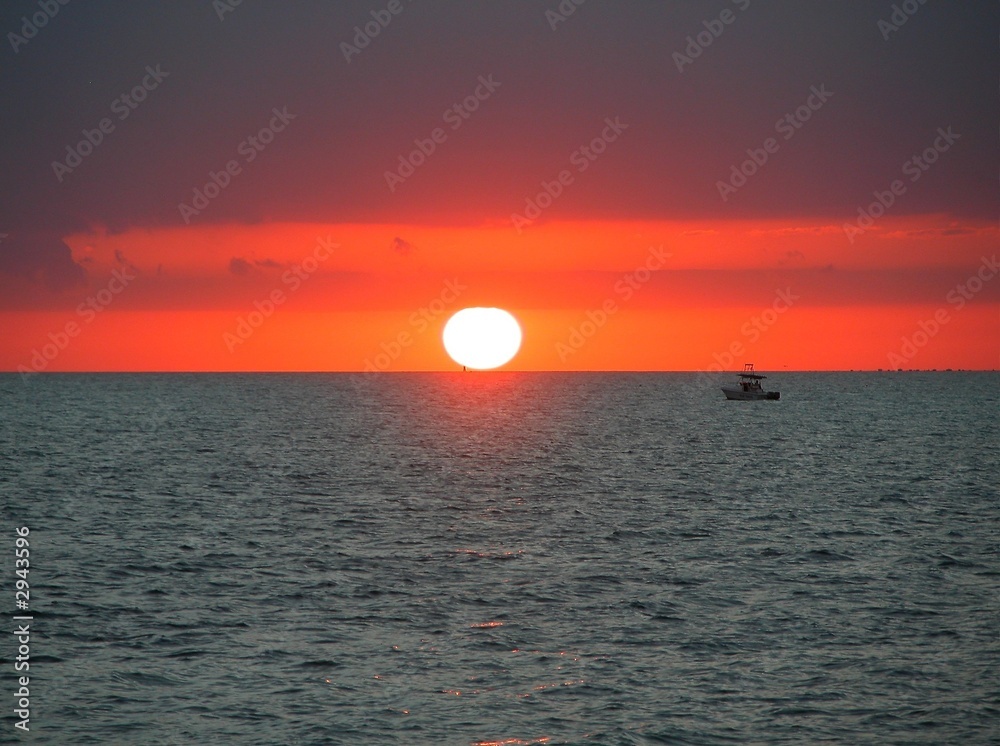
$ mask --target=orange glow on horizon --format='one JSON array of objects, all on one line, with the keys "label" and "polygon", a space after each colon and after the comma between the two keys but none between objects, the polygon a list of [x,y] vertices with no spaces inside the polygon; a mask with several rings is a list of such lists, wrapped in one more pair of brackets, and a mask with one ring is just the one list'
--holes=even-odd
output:
[{"label": "orange glow on horizon", "polygon": [[477,225],[270,223],[255,225],[231,224],[162,228],[137,228],[114,234],[101,229],[66,237],[74,259],[89,267],[111,269],[119,251],[148,275],[160,269],[173,277],[192,277],[226,273],[233,258],[244,259],[251,267],[266,270],[270,265],[291,266],[310,256],[318,240],[337,245],[323,271],[391,273],[509,271],[620,271],[658,245],[670,252],[672,269],[746,269],[778,266],[858,268],[939,267],[973,264],[999,242],[1000,229],[991,222],[959,221],[946,216],[886,217],[862,236],[849,241],[841,223],[823,219],[772,219],[712,221],[598,221],[544,222],[519,232],[508,222],[492,221]]},{"label": "orange glow on horizon", "polygon": [[[896,368],[997,368],[1000,364],[1000,282],[993,278],[997,227],[932,216],[887,218],[853,245],[831,221],[623,222],[546,223],[518,233],[510,225],[454,226],[274,224],[131,230],[116,235],[98,231],[66,239],[88,277],[87,284],[55,292],[0,276],[0,323],[7,331],[0,342],[0,371],[384,371],[457,370],[440,342],[444,322],[467,305],[509,308],[524,328],[523,343],[509,370],[676,370],[737,369],[746,358],[769,370],[834,370]],[[112,285],[114,271],[137,277],[122,289]],[[942,311],[949,317],[926,339],[922,336]]]}]

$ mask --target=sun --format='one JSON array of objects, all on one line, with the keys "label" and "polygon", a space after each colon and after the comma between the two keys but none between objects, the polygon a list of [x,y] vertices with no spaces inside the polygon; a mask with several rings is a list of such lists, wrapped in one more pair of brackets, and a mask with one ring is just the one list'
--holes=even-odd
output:
[{"label": "sun", "polygon": [[522,339],[522,331],[515,317],[507,311],[498,308],[470,307],[458,311],[446,323],[443,332],[444,347],[451,358],[460,365],[475,369],[490,369],[498,367],[510,361],[519,350]]}]

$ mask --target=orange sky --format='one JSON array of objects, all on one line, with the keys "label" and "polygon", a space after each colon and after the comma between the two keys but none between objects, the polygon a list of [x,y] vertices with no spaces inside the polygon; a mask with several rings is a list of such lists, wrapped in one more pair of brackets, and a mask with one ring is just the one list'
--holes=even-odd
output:
[{"label": "orange sky", "polygon": [[[0,302],[0,370],[88,370],[454,370],[440,343],[441,328],[451,313],[470,305],[506,307],[521,320],[525,337],[521,353],[506,367],[517,370],[702,370],[717,366],[730,371],[751,360],[761,369],[996,368],[1000,362],[1000,283],[992,279],[998,234],[996,225],[925,216],[886,218],[852,244],[839,224],[824,220],[680,222],[556,222],[535,224],[519,234],[508,221],[479,226],[300,224],[215,225],[76,234],[65,239],[75,261],[86,269],[87,283],[51,293],[24,282],[6,283]],[[958,292],[978,271],[980,279]]]},{"label": "orange sky", "polygon": [[[507,308],[523,322],[524,348],[507,366],[517,370],[699,370],[753,363],[761,369],[1000,368],[1000,282],[996,278],[1000,98],[996,94],[998,4],[984,0],[916,4],[906,23],[887,33],[888,4],[718,1],[586,3],[554,24],[550,4],[452,0],[398,3],[398,19],[349,56],[342,47],[375,12],[362,0],[242,4],[223,19],[206,3],[71,3],[0,69],[0,99],[10,103],[0,121],[0,371],[450,370],[440,337],[448,314],[475,304]],[[0,18],[10,30],[23,26],[17,3],[0,3]]]}]

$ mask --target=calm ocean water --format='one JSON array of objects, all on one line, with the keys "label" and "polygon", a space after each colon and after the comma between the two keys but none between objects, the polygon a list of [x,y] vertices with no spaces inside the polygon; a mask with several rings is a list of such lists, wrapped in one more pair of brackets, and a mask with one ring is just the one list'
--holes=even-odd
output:
[{"label": "calm ocean water", "polygon": [[54,744],[623,744],[986,744],[1000,740],[1000,424],[1000,375],[987,373],[775,374],[781,402],[726,402],[716,381],[689,374],[99,375],[0,376],[0,497],[12,626],[14,527],[31,527],[31,735],[14,730],[13,641],[5,641],[0,741]]}]

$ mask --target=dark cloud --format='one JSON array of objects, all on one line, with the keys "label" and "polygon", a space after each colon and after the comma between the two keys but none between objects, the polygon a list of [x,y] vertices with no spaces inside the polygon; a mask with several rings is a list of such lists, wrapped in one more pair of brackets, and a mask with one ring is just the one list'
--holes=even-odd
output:
[{"label": "dark cloud", "polygon": [[787,250],[780,255],[778,261],[778,265],[784,265],[805,259],[805,254],[799,250]]},{"label": "dark cloud", "polygon": [[410,254],[414,250],[415,246],[411,243],[399,237],[394,237],[391,247],[393,251],[405,256]]},{"label": "dark cloud", "polygon": [[[545,219],[616,218],[849,217],[901,175],[905,162],[933,145],[939,128],[953,127],[962,137],[897,201],[893,213],[951,213],[993,219],[1000,192],[996,178],[1000,155],[995,128],[1000,112],[996,89],[998,4],[992,0],[924,4],[887,38],[878,23],[892,14],[892,4],[790,0],[585,3],[553,30],[544,13],[559,3],[501,3],[473,0],[410,3],[349,62],[341,49],[371,17],[371,1],[242,3],[221,20],[207,0],[156,4],[112,1],[68,4],[6,63],[0,75],[1,100],[13,102],[0,122],[5,164],[0,176],[0,228],[12,232],[49,228],[62,233],[97,224],[114,232],[133,226],[184,225],[178,205],[206,201],[190,222],[329,221],[467,221],[505,219],[567,168],[575,180],[545,213]],[[781,146],[735,195],[720,200],[717,184],[772,136]],[[581,173],[570,162],[572,154],[601,135],[606,117],[619,117],[629,128]],[[834,94],[785,140],[776,123],[805,105],[815,85]],[[677,59],[727,9],[734,20],[679,72]],[[141,84],[158,64],[168,75],[122,118],[113,104]],[[0,3],[0,32],[15,30],[35,2]],[[248,145],[284,106],[294,117],[259,150]],[[416,149],[420,163],[393,192],[384,178]],[[52,163],[67,161],[80,142],[89,153],[60,179]],[[85,140],[104,117],[115,128],[91,148]],[[500,83],[485,101],[474,99],[482,75]],[[443,142],[429,140],[436,127],[442,129]]]},{"label": "dark cloud", "polygon": [[249,261],[240,257],[232,257],[229,263],[229,272],[234,275],[241,276],[245,276],[251,273],[255,268],[270,269],[282,269],[285,265],[272,259],[268,258],[260,260]]},{"label": "dark cloud", "polygon": [[246,260],[238,257],[234,257],[230,259],[229,268],[230,273],[239,276],[244,276],[250,273],[254,266]]},{"label": "dark cloud", "polygon": [[87,276],[85,269],[73,260],[71,250],[61,239],[51,236],[34,237],[12,234],[6,236],[0,243],[0,273],[4,273],[56,292],[84,284]]}]

